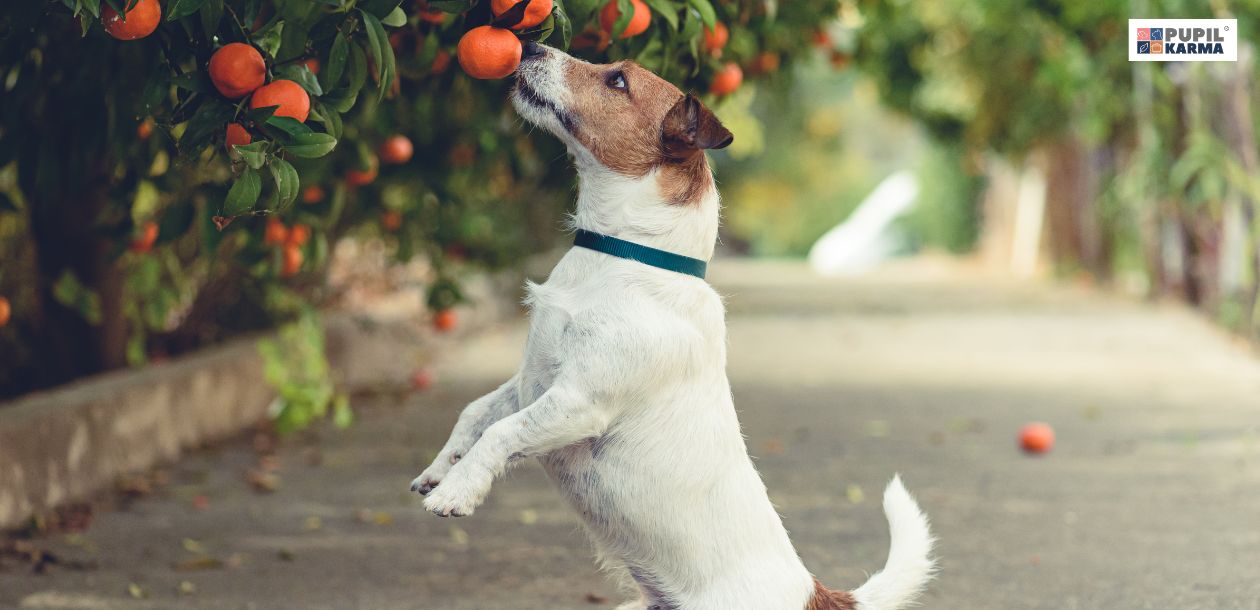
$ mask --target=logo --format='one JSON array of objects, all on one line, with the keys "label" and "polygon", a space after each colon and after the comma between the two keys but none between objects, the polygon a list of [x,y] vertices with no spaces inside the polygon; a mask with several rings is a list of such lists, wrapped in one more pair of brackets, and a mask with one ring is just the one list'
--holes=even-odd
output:
[{"label": "logo", "polygon": [[1236,61],[1238,45],[1237,19],[1129,19],[1129,61]]}]

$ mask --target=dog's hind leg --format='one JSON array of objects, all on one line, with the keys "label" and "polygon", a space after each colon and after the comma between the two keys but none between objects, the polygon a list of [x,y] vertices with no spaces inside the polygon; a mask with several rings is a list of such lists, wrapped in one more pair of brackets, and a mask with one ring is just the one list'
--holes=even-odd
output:
[{"label": "dog's hind leg", "polygon": [[513,377],[497,389],[471,403],[463,410],[446,443],[431,465],[427,468],[412,482],[411,489],[425,495],[440,483],[452,466],[463,458],[487,429],[496,422],[513,413],[519,409],[519,375]]}]

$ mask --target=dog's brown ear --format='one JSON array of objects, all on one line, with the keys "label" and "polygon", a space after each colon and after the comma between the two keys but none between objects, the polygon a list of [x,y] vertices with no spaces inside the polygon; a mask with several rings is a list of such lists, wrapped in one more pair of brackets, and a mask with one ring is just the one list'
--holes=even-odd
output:
[{"label": "dog's brown ear", "polygon": [[693,95],[688,94],[679,100],[666,115],[662,128],[662,147],[667,158],[678,160],[687,158],[694,152],[705,149],[719,149],[728,146],[733,140],[733,136],[709,109]]}]

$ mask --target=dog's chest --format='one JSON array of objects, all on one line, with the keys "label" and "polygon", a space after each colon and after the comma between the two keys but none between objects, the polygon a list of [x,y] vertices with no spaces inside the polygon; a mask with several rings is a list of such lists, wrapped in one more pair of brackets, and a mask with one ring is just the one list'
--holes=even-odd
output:
[{"label": "dog's chest", "polygon": [[580,288],[569,282],[553,279],[542,285],[529,285],[527,300],[530,309],[528,334],[522,368],[521,389],[522,405],[531,404],[552,386],[562,363],[565,333],[583,306]]}]

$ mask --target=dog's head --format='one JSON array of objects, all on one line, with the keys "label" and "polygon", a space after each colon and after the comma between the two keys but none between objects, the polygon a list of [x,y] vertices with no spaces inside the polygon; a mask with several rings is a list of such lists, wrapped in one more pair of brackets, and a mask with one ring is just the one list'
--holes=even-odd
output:
[{"label": "dog's head", "polygon": [[713,184],[703,150],[727,147],[734,137],[696,97],[683,94],[677,87],[631,61],[602,64],[589,64],[550,47],[527,43],[519,69],[512,102],[521,116],[564,140],[582,168],[592,164],[625,177],[642,178],[655,174],[662,199],[675,204],[691,204]]}]

